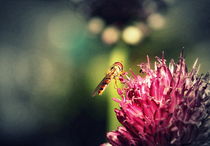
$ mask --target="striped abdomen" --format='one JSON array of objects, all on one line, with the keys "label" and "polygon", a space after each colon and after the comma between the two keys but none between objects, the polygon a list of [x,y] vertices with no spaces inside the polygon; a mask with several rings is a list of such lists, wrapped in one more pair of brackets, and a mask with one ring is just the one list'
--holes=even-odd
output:
[{"label": "striped abdomen", "polygon": [[99,86],[98,94],[101,95],[104,91],[105,89],[111,81],[112,77],[111,79],[111,76],[106,76],[101,82],[101,84],[99,84],[100,88]]},{"label": "striped abdomen", "polygon": [[111,75],[109,74],[108,73],[98,85],[95,89],[92,95],[93,96],[97,95],[95,94],[101,95],[102,95],[102,94],[108,85],[111,81],[113,77],[112,73]]}]

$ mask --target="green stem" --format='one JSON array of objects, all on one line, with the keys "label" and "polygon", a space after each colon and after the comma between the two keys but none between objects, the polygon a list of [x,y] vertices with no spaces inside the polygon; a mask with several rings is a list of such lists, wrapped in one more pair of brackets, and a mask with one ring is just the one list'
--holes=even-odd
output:
[{"label": "green stem", "polygon": [[[113,87],[115,87],[114,83],[115,84],[112,80],[107,90],[108,94],[108,131],[115,130],[120,124],[117,119],[115,114],[114,109],[119,107],[117,103],[112,100],[112,98],[120,98],[118,94],[117,95],[117,90]],[[128,51],[126,47],[121,45],[118,45],[118,46],[114,48],[112,52],[111,51],[110,59],[109,63],[112,64],[115,62],[121,62],[124,66],[125,67],[127,62],[128,56]],[[118,80],[117,83],[117,84],[119,88],[121,84]]]}]

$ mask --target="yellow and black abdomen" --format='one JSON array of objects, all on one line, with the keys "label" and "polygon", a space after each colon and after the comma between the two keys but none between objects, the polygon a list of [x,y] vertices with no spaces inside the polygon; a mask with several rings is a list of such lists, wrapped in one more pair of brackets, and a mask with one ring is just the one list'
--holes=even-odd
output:
[{"label": "yellow and black abdomen", "polygon": [[108,75],[106,76],[105,76],[103,80],[102,80],[100,85],[99,83],[100,87],[98,91],[98,95],[101,95],[104,91],[108,85],[111,81],[113,77]]}]

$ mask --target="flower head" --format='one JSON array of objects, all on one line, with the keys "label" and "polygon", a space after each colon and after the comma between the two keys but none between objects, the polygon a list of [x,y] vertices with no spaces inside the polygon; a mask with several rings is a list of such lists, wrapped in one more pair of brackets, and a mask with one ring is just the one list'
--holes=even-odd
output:
[{"label": "flower head", "polygon": [[122,99],[113,99],[119,103],[120,109],[114,109],[118,120],[123,125],[116,130],[117,131],[108,132],[107,137],[109,144],[116,146],[161,146],[166,146],[173,145],[175,146],[188,145],[192,146],[208,145],[210,144],[209,136],[210,138],[210,107],[209,90],[210,86],[209,81],[209,75],[197,75],[199,68],[197,65],[197,59],[190,72],[188,72],[184,57],[181,54],[178,63],[174,63],[172,59],[168,66],[164,57],[160,58],[156,57],[157,61],[154,64],[154,69],[151,68],[149,58],[147,56],[147,63],[143,63],[139,65],[142,72],[146,74],[144,77],[134,74],[131,70],[131,77],[127,74],[123,75],[120,79],[124,86],[122,89],[118,89],[118,93]]}]

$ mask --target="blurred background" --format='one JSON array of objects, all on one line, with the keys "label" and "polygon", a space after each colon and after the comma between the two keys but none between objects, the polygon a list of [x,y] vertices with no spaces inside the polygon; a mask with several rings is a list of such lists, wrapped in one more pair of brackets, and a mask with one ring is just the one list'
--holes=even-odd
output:
[{"label": "blurred background", "polygon": [[118,106],[110,99],[113,97],[118,97],[112,83],[102,96],[91,97],[92,92],[103,77],[111,64],[117,60],[123,63],[127,72],[131,67],[134,72],[138,73],[139,69],[137,65],[146,60],[147,53],[153,62],[155,56],[160,56],[163,50],[168,61],[172,58],[177,59],[182,48],[190,69],[195,59],[198,58],[201,65],[200,73],[204,73],[209,71],[210,59],[210,0],[204,0],[119,0],[1,0],[0,3],[0,145],[5,146],[21,146],[25,145],[30,146],[76,146],[87,145],[94,146],[106,142],[105,136],[107,131],[116,129],[117,124],[114,114],[113,109]]}]

